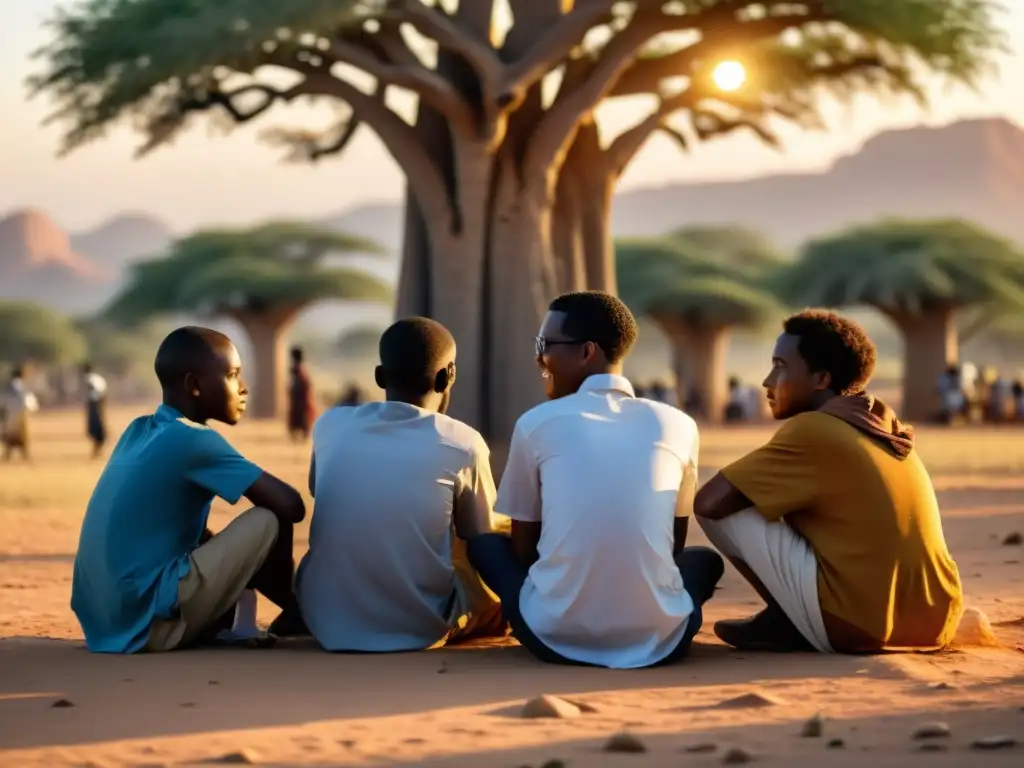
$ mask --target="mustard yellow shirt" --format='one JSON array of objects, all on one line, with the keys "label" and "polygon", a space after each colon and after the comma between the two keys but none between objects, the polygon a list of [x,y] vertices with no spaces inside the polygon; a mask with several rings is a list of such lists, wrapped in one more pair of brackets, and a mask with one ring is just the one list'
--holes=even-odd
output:
[{"label": "mustard yellow shirt", "polygon": [[962,590],[958,571],[945,542],[938,505],[931,480],[916,451],[901,460],[881,442],[834,416],[810,411],[789,419],[767,444],[725,468],[721,473],[771,522],[782,518],[807,540],[817,557],[819,600],[828,633],[837,650],[851,652],[940,648],[950,644],[962,611]]}]

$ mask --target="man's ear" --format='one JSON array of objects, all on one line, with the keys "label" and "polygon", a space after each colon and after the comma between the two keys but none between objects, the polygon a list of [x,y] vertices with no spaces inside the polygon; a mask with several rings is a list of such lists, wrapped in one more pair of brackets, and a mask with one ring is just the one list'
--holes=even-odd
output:
[{"label": "man's ear", "polygon": [[385,390],[386,388],[386,379],[385,372],[382,366],[379,365],[375,367],[374,374],[375,382],[380,389]]},{"label": "man's ear", "polygon": [[597,344],[591,341],[583,342],[582,348],[584,357],[584,362],[588,363],[595,359],[600,350]]},{"label": "man's ear", "polygon": [[817,372],[814,372],[815,382],[814,389],[817,391],[824,391],[831,388],[831,376],[829,372],[825,371],[821,371]]},{"label": "man's ear", "polygon": [[186,373],[184,379],[184,385],[186,394],[193,397],[197,397],[200,395],[200,391],[198,379],[193,373]]}]

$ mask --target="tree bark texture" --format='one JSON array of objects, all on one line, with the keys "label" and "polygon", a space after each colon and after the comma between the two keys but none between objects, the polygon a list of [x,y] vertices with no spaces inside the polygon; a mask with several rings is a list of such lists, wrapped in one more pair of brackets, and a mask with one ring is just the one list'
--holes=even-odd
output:
[{"label": "tree bark texture", "polygon": [[724,420],[724,413],[728,400],[728,386],[726,368],[726,357],[732,330],[727,326],[699,326],[659,320],[672,344],[679,403],[694,418],[704,423],[719,424]]},{"label": "tree bark texture", "polygon": [[258,419],[280,419],[285,412],[287,403],[286,383],[287,373],[287,351],[285,347],[287,335],[301,308],[288,307],[274,311],[260,312],[233,312],[232,317],[241,325],[249,337],[254,353],[254,373],[249,380],[252,415]]},{"label": "tree bark texture", "polygon": [[954,307],[943,307],[916,315],[886,312],[900,331],[904,342],[904,361],[901,416],[909,421],[930,421],[936,419],[942,408],[938,382],[948,365],[958,362],[959,349]]}]

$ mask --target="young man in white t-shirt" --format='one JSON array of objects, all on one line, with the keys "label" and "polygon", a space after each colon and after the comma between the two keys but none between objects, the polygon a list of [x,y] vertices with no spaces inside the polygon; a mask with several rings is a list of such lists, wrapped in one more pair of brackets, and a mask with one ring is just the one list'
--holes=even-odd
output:
[{"label": "young man in white t-shirt", "polygon": [[456,374],[454,337],[439,323],[425,318],[406,318],[393,324],[381,337],[376,381],[386,394],[386,401],[327,410],[315,424],[309,483],[315,501],[309,537],[310,549],[300,566],[296,589],[303,619],[320,644],[329,651],[391,652],[421,650],[471,635],[506,633],[498,601],[485,587],[459,551],[460,542],[491,531],[495,491],[487,446],[478,431],[445,415]]},{"label": "young man in white t-shirt", "polygon": [[621,301],[601,291],[566,294],[553,301],[536,340],[537,359],[549,400],[521,416],[515,428],[495,510],[512,518],[512,538],[492,533],[469,542],[470,560],[502,601],[505,615],[519,641],[541,660],[632,669],[670,662],[685,655],[702,621],[701,606],[710,598],[723,572],[723,559],[708,547],[683,548],[696,488],[698,433],[694,420],[672,406],[635,397],[629,381],[622,376],[622,363],[637,337],[636,321]]}]

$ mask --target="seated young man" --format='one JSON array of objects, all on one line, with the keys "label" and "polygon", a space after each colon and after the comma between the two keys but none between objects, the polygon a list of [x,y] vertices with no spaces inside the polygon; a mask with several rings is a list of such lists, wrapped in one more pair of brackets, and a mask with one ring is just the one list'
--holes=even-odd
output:
[{"label": "seated young man", "polygon": [[[208,329],[187,327],[173,331],[160,345],[154,366],[163,391],[163,403],[154,414],[134,419],[117,443],[90,499],[83,522],[74,569],[71,605],[82,627],[88,648],[96,652],[123,653],[172,650],[216,638],[251,643],[255,637],[255,595],[246,588],[256,589],[283,609],[294,612],[292,526],[304,518],[304,504],[298,492],[241,456],[208,422],[236,425],[245,411],[247,393],[238,352],[227,336]],[[214,536],[205,531],[213,497],[235,504],[243,495],[254,505]],[[244,592],[247,599],[231,634],[233,613]]]},{"label": "seated young man", "polygon": [[297,591],[303,618],[314,637],[328,651],[388,652],[422,650],[493,629],[505,634],[500,606],[463,559],[460,565],[457,542],[491,531],[495,492],[487,446],[478,431],[445,415],[456,376],[454,339],[444,326],[430,319],[413,317],[397,321],[381,336],[376,381],[386,394],[386,401],[327,410],[314,425],[309,485],[315,500],[309,539],[310,547],[299,568]]},{"label": "seated young man", "polygon": [[536,341],[537,360],[549,400],[524,414],[516,423],[495,509],[512,519],[511,538],[494,533],[469,542],[469,559],[499,597],[517,639],[539,659],[556,663],[576,663],[618,668],[635,668],[670,662],[684,656],[702,623],[702,605],[710,598],[724,568],[721,556],[707,548],[683,548],[696,485],[698,434],[694,421],[672,405],[637,398],[621,369],[637,335],[636,321],[624,304],[609,294],[593,291],[563,295],[552,302]]},{"label": "seated young man", "polygon": [[963,605],[958,570],[947,549],[932,482],[914,447],[913,429],[899,422],[890,407],[864,392],[875,367],[876,349],[859,325],[830,311],[809,310],[787,319],[773,351],[771,372],[763,382],[774,418],[786,421],[769,443],[722,470],[698,492],[694,510],[708,537],[756,589],[768,607],[750,620],[717,622],[714,630],[723,641],[740,649],[837,651],[850,653],[940,648],[952,640]]}]

